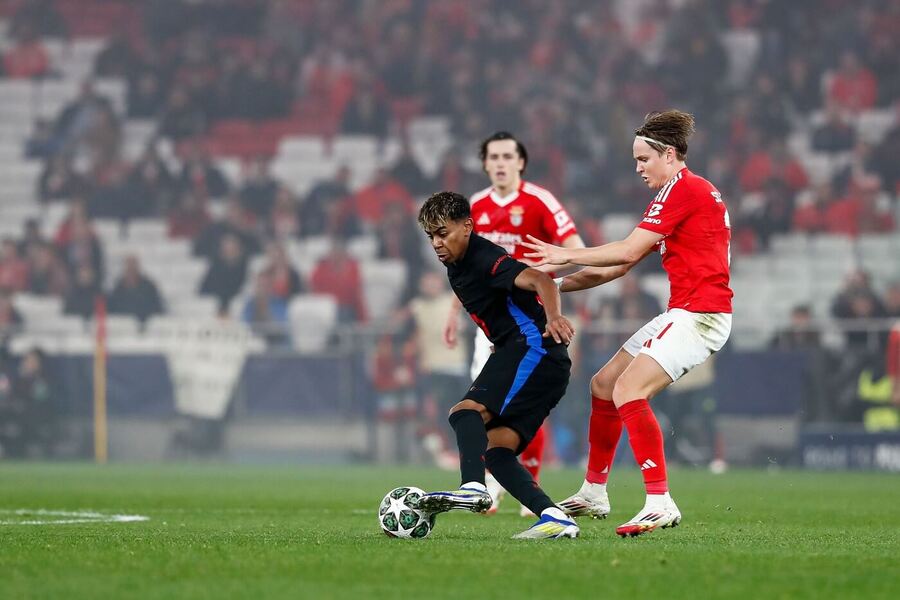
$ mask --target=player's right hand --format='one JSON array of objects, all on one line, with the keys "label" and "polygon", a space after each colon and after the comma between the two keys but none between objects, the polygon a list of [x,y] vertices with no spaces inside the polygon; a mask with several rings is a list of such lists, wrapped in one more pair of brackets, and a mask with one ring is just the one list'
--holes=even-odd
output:
[{"label": "player's right hand", "polygon": [[565,317],[561,315],[548,320],[543,337],[552,337],[558,343],[563,343],[567,345],[571,342],[575,334],[574,325]]}]

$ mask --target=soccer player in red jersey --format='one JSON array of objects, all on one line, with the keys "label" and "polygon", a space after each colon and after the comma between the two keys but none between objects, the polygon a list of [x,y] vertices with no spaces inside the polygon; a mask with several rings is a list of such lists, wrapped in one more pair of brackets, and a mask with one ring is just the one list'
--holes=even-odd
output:
[{"label": "soccer player in red jersey", "polygon": [[651,189],[660,190],[645,211],[641,222],[625,239],[596,247],[580,249],[561,248],[533,238],[523,244],[533,250],[524,255],[543,265],[583,265],[591,267],[556,280],[564,292],[590,288],[620,277],[651,251],[659,251],[670,282],[670,299],[667,311],[648,322],[591,379],[592,409],[589,428],[590,454],[585,480],[580,490],[560,504],[571,516],[588,515],[601,518],[610,513],[606,482],[623,426],[628,432],[630,444],[643,475],[647,496],[643,510],[615,531],[624,538],[679,524],[682,515],[669,494],[662,433],[647,401],[724,345],[731,331],[733,294],[729,286],[730,240],[729,216],[720,193],[711,183],[690,171],[685,164],[689,139],[694,130],[694,116],[677,110],[651,113],[635,132],[633,151],[637,173]]},{"label": "soccer player in red jersey", "polygon": [[[513,258],[526,263],[531,262],[523,256],[528,250],[522,243],[528,235],[553,241],[565,247],[583,248],[584,244],[571,217],[561,204],[548,190],[521,179],[527,166],[528,156],[525,146],[510,133],[501,130],[483,141],[480,150],[482,165],[492,185],[470,197],[471,212],[475,233],[504,248]],[[543,426],[518,459],[538,482],[546,439],[545,426]],[[475,348],[470,372],[473,380],[477,378],[491,352],[491,344],[481,330],[476,333]],[[445,342],[452,347],[456,344],[460,304],[455,302],[444,331]],[[489,476],[488,487],[494,502],[489,512],[496,512],[503,489]],[[553,266],[538,269],[552,274]],[[531,516],[524,506],[521,512],[522,516]]]}]

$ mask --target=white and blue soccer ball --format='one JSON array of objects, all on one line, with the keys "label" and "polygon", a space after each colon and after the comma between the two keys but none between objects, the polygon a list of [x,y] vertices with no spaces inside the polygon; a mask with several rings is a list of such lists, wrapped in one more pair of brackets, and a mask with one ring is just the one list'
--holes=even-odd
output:
[{"label": "white and blue soccer ball", "polygon": [[430,535],[435,523],[436,514],[424,512],[415,508],[416,501],[426,493],[422,489],[411,486],[404,486],[393,489],[385,495],[380,505],[378,513],[379,523],[384,533],[391,537],[421,539]]}]

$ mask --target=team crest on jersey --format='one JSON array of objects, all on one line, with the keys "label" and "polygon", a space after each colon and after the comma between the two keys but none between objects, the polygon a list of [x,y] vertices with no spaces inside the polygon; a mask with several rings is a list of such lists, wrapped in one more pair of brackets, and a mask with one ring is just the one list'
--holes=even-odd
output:
[{"label": "team crest on jersey", "polygon": [[479,225],[489,225],[490,223],[490,219],[487,213],[482,213],[482,214],[479,218],[476,224]]},{"label": "team crest on jersey", "polygon": [[524,216],[524,209],[520,206],[514,206],[509,209],[509,218],[511,225],[517,227],[522,225]]}]

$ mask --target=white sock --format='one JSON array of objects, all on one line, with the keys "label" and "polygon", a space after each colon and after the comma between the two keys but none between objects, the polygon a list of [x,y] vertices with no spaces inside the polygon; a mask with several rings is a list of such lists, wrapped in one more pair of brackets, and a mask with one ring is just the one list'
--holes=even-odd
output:
[{"label": "white sock", "polygon": [[554,506],[555,507],[550,507],[541,512],[541,516],[548,516],[558,520],[571,521],[571,520],[563,511],[558,508]]},{"label": "white sock", "polygon": [[471,490],[477,490],[483,492],[487,491],[486,485],[479,482],[472,481],[462,485],[461,488]]},{"label": "white sock", "polygon": [[592,483],[585,480],[579,491],[579,495],[586,498],[590,498],[607,497],[607,484],[603,483]]},{"label": "white sock", "polygon": [[646,497],[645,507],[650,508],[663,508],[671,502],[671,497],[668,491],[663,494],[648,494]]}]

